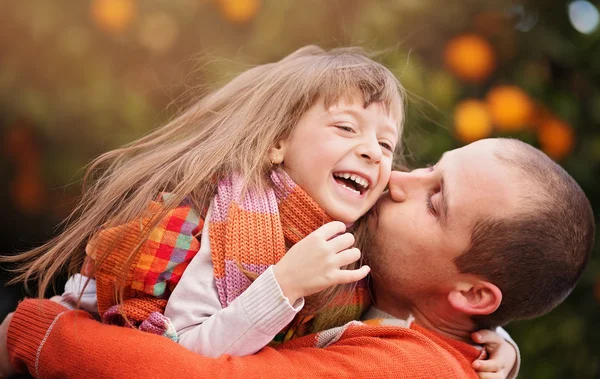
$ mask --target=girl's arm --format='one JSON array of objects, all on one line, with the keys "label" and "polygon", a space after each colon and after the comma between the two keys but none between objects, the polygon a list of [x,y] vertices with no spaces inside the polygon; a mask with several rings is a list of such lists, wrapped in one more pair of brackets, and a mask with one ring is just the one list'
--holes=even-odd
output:
[{"label": "girl's arm", "polygon": [[[211,272],[206,275],[202,271],[202,265],[196,263],[204,257],[199,253],[192,261],[184,273],[180,282],[169,299],[165,313],[176,328],[180,344],[194,352],[207,357],[217,357],[224,354],[241,356],[253,354],[268,344],[280,330],[284,328],[304,305],[304,300],[300,299],[292,306],[284,295],[274,277],[272,266],[255,280],[250,287],[225,308],[221,308]],[[207,276],[212,283],[204,283]]]},{"label": "girl's arm", "polygon": [[[94,260],[87,255],[79,273],[70,277],[66,283],[64,291],[61,296],[56,296],[55,300],[68,308],[73,309],[77,307],[93,314],[98,314],[96,282],[94,275]],[[86,248],[86,254],[90,248],[90,244]]]},{"label": "girl's arm", "polygon": [[[169,298],[164,315],[169,318],[175,327],[181,345],[194,352],[207,357],[216,357],[226,354],[238,356],[253,354],[268,344],[278,332],[286,326],[304,306],[304,300],[300,299],[292,305],[284,296],[273,274],[273,269],[269,268],[253,282],[251,286],[226,307],[222,308],[215,283],[210,248],[208,228],[209,223],[205,222],[202,232],[200,249],[191,261]],[[213,210],[209,209],[207,215],[208,220]]]},{"label": "girl's arm", "polygon": [[70,277],[66,283],[65,286],[64,292],[61,297],[60,303],[65,306],[71,309],[75,309],[78,305],[80,309],[82,309],[90,313],[98,313],[96,290],[96,281],[82,274],[78,273]]},{"label": "girl's arm", "polygon": [[180,344],[192,351],[208,357],[217,357],[224,354],[239,356],[253,354],[268,344],[295,316],[304,304],[303,297],[317,292],[334,284],[350,282],[362,279],[368,272],[368,267],[357,270],[343,270],[339,268],[359,259],[360,253],[345,250],[354,243],[354,238],[348,234],[336,236],[345,230],[345,224],[338,222],[333,222],[323,226],[295,245],[277,265],[269,267],[239,296],[225,308],[221,308],[214,279],[209,247],[208,228],[203,229],[201,248],[183,274],[181,280],[169,298],[165,313],[177,330]]}]

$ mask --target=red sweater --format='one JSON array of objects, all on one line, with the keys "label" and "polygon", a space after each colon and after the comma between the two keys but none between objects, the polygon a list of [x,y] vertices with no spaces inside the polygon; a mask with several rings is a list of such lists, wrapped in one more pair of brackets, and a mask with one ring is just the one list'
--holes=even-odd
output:
[{"label": "red sweater", "polygon": [[479,350],[468,344],[447,338],[414,324],[410,329],[390,326],[350,326],[337,342],[325,348],[313,348],[314,337],[309,336],[297,339],[276,349],[267,347],[254,355],[243,357],[224,356],[215,359],[199,356],[166,338],[134,330],[100,324],[83,311],[69,311],[58,304],[47,300],[26,300],[20,304],[11,322],[8,333],[8,346],[13,364],[21,371],[29,370],[32,375],[43,378],[143,378],[176,377],[217,378],[343,378],[478,378],[470,364],[479,356]]}]

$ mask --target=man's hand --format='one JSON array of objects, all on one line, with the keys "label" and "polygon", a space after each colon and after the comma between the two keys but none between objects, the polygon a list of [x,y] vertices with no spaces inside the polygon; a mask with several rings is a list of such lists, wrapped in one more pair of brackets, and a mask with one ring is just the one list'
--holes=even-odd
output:
[{"label": "man's hand", "polygon": [[488,360],[477,360],[473,362],[473,367],[477,372],[480,379],[502,379],[507,378],[516,362],[517,354],[514,347],[498,334],[490,330],[481,330],[472,334],[473,340],[479,344],[483,344],[488,353]]},{"label": "man's hand", "polygon": [[11,320],[13,316],[13,313],[9,313],[0,326],[0,378],[7,378],[15,374],[16,372],[12,366],[10,360],[7,344],[7,338],[9,325]]}]

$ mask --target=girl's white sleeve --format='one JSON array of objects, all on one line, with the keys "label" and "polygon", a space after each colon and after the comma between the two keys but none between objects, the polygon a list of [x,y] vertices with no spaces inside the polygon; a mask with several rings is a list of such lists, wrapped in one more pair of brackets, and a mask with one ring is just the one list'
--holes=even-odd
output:
[{"label": "girl's white sleeve", "polygon": [[512,369],[507,378],[508,379],[516,379],[520,369],[521,359],[520,352],[519,348],[517,344],[511,337],[507,331],[501,327],[497,327],[495,331],[497,333],[513,346],[516,351],[516,361]]},{"label": "girl's white sleeve", "polygon": [[71,309],[75,309],[79,300],[79,308],[91,313],[98,313],[96,290],[96,283],[95,279],[90,279],[86,276],[78,273],[70,277],[65,285],[65,290],[61,297],[62,297],[61,304]]},{"label": "girl's white sleeve", "polygon": [[[217,357],[224,354],[242,356],[253,354],[268,344],[280,330],[284,328],[304,306],[304,299],[299,299],[293,306],[283,294],[274,276],[272,266],[259,276],[250,287],[225,308],[221,307],[214,277],[208,234],[208,222],[205,223],[201,239],[201,248],[186,269],[170,297],[165,310],[165,316],[169,318],[177,330],[180,344],[192,351],[207,357]],[[206,218],[207,222],[211,213],[210,208]]]}]

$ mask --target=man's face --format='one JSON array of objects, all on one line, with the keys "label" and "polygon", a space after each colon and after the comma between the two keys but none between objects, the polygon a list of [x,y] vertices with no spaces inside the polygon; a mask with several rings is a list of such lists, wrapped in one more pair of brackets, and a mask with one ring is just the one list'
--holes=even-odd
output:
[{"label": "man's face", "polygon": [[494,155],[494,150],[501,147],[501,140],[483,140],[446,153],[435,166],[416,170],[407,173],[393,172],[389,184],[389,192],[383,195],[368,224],[374,235],[374,248],[371,252],[370,260],[376,285],[392,295],[396,294],[409,301],[411,296],[446,292],[461,277],[452,260],[468,248],[474,223],[481,217],[507,217],[515,213],[520,191],[518,175],[506,165],[497,161]]}]

